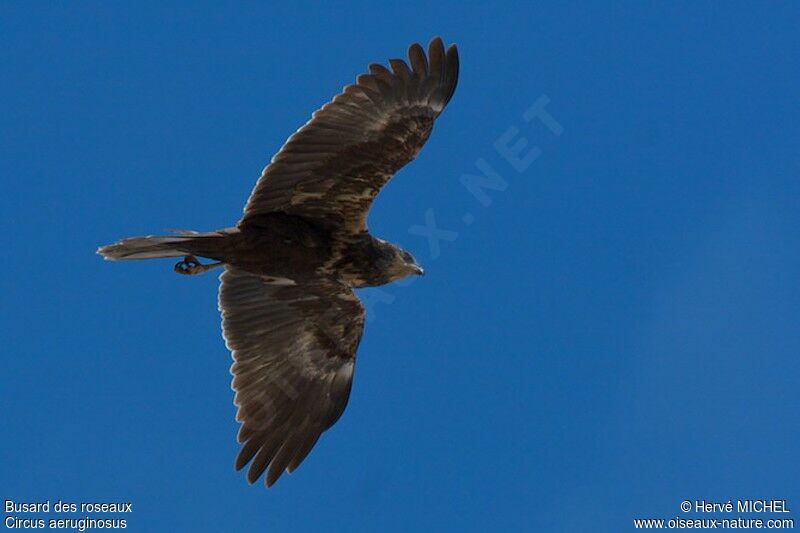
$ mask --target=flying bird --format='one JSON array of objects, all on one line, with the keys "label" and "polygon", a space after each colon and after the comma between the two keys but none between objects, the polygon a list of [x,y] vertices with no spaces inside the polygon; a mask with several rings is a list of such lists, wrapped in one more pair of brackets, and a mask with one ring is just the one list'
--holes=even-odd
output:
[{"label": "flying bird", "polygon": [[[271,487],[284,471],[293,472],[307,456],[321,435],[341,417],[350,396],[356,352],[364,330],[365,311],[353,289],[383,285],[424,271],[409,252],[369,234],[366,221],[370,206],[383,185],[402,167],[414,159],[430,135],[434,122],[452,97],[460,69],[456,45],[445,47],[440,37],[429,42],[427,54],[420,44],[410,45],[407,61],[392,58],[388,68],[376,63],[318,111],[289,138],[260,175],[236,226],[211,232],[179,232],[173,235],[128,238],[97,250],[107,260],[122,260],[182,257],[173,270],[184,275],[199,274],[218,267],[223,269],[218,299],[223,336],[234,361],[231,370],[241,447],[235,465],[238,471],[248,465],[247,480],[253,484],[266,470],[265,483]],[[202,264],[198,256],[214,262]]]}]

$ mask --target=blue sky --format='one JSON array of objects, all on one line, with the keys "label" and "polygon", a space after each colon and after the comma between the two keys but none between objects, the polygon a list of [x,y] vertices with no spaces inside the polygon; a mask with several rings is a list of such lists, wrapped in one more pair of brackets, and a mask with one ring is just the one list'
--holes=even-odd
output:
[{"label": "blue sky", "polygon": [[[800,7],[793,3],[524,3],[464,5],[460,2],[329,5],[310,3],[59,3],[4,2],[0,8],[0,160],[3,258],[0,498],[21,501],[130,501],[129,529],[136,531],[478,530],[626,531],[636,517],[676,517],[683,499],[783,498],[799,509],[800,354],[800,183],[798,83],[800,79]],[[407,45],[437,35],[459,45],[462,69],[458,90],[419,158],[385,188],[369,216],[372,233],[410,249],[428,273],[410,285],[361,292],[371,310],[348,410],[297,471],[266,491],[232,470],[237,447],[229,368],[216,309],[217,276],[177,277],[168,261],[108,264],[93,254],[98,244],[172,228],[213,229],[234,224],[256,177],[287,136],[368,65],[404,54]],[[505,190],[487,190],[483,203],[462,184],[462,175],[477,174],[481,159],[500,176]],[[495,146],[524,140],[541,154],[516,167]],[[543,97],[561,135],[523,113]],[[418,230],[429,212],[448,237],[432,246]]]}]

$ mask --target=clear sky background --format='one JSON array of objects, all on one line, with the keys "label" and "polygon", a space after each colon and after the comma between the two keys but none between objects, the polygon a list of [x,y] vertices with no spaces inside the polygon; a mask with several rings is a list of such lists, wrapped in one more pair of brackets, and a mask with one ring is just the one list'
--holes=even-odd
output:
[{"label": "clear sky background", "polygon": [[[797,3],[563,3],[365,2],[342,6],[298,2],[252,3],[3,2],[0,6],[0,141],[2,273],[0,499],[133,502],[129,531],[371,531],[446,530],[627,531],[636,517],[688,517],[677,507],[683,499],[782,498],[800,520],[800,326],[800,156],[800,41]],[[370,63],[404,55],[408,45],[435,35],[459,44],[462,70],[458,90],[421,155],[384,189],[370,215],[371,231],[412,251],[428,272],[412,284],[360,292],[371,310],[348,409],[299,469],[268,490],[232,470],[237,447],[229,367],[216,308],[217,275],[187,278],[174,275],[171,261],[107,263],[94,254],[96,247],[120,238],[178,228],[205,230],[234,225],[259,172],[286,137]],[[500,176],[506,190],[487,190],[488,206],[461,184],[462,175],[477,174],[481,159]],[[541,154],[515,166],[494,145],[512,145],[523,138]],[[561,135],[523,114],[536,102],[546,102]],[[413,226],[425,226],[426,212],[447,235],[433,245]]]}]

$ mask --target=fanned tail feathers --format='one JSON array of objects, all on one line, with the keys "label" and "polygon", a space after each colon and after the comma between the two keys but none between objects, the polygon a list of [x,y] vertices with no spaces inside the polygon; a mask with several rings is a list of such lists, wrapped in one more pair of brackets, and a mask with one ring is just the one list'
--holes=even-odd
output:
[{"label": "fanned tail feathers", "polygon": [[128,238],[109,245],[98,248],[97,253],[107,260],[124,260],[179,257],[191,253],[187,245],[189,241],[197,238],[197,234],[184,234],[171,236],[145,236]]}]

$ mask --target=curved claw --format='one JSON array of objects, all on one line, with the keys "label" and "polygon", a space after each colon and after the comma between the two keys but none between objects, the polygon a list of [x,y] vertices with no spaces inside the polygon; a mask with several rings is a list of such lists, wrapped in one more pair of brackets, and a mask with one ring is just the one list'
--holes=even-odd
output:
[{"label": "curved claw", "polygon": [[222,263],[214,263],[206,265],[201,264],[194,256],[191,255],[185,256],[183,260],[175,264],[174,271],[177,273],[185,275],[191,275],[200,274],[207,271],[222,265]]},{"label": "curved claw", "polygon": [[198,268],[202,266],[197,259],[193,256],[186,256],[183,260],[175,264],[174,269],[175,272],[180,274],[189,275],[197,273]]}]

